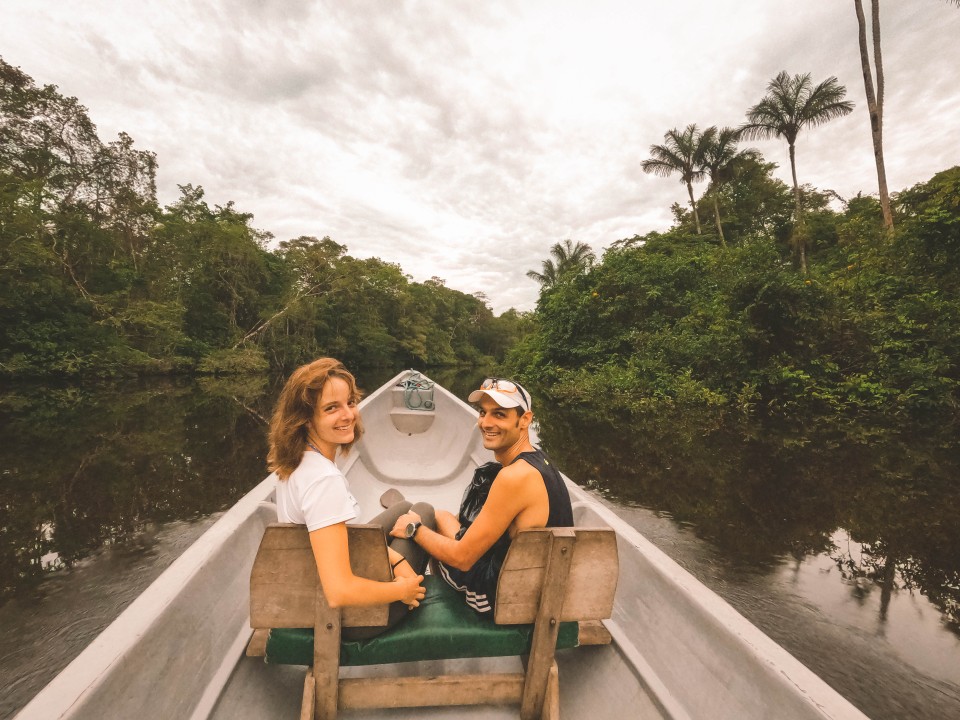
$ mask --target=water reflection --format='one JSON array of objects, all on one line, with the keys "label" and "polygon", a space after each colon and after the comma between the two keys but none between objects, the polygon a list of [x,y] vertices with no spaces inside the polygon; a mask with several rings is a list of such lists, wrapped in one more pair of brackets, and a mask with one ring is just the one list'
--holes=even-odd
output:
[{"label": "water reflection", "polygon": [[555,406],[541,397],[538,411],[542,443],[565,472],[610,501],[615,511],[873,719],[905,720],[923,717],[960,717],[960,522],[960,487],[956,482],[960,461],[955,428],[927,428],[909,435],[903,428],[871,428],[868,443],[822,421],[810,421],[803,435],[775,430],[758,423],[723,423],[711,418],[663,414],[654,419],[609,418],[610,411]]},{"label": "water reflection", "polygon": [[151,523],[202,516],[229,507],[264,475],[265,436],[261,418],[269,415],[270,387],[266,377],[227,381],[159,381],[92,387],[9,386],[0,401],[0,428],[4,441],[0,454],[3,504],[0,508],[0,585],[3,597],[30,592],[49,570],[70,567],[100,546],[150,543],[143,531]]},{"label": "water reflection", "polygon": [[[938,607],[947,626],[960,635],[960,487],[960,442],[951,428],[909,435],[901,428],[892,428],[881,438],[875,428],[871,443],[844,442],[825,422],[810,422],[811,430],[803,443],[785,442],[783,437],[755,424],[700,424],[697,418],[660,417],[656,423],[633,429],[612,426],[606,419],[541,403],[538,412],[543,444],[569,474],[617,502],[642,505],[691,525],[697,534],[715,544],[731,562],[751,567],[776,567],[788,556],[798,561],[815,554],[830,557],[852,595],[876,591],[880,593],[880,615],[885,616],[894,590],[919,591]],[[853,545],[837,544],[836,534],[841,527],[849,534]]]}]

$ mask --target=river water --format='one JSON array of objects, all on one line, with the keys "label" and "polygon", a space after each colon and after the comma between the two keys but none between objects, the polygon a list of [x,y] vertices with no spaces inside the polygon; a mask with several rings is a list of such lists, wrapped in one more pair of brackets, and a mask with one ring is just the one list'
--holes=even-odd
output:
[{"label": "river water", "polygon": [[[663,418],[653,426],[632,427],[535,401],[542,443],[561,468],[874,719],[960,718],[960,465],[955,427],[912,435],[903,427],[884,433],[873,427],[866,442],[841,443],[832,435],[740,426],[705,428],[684,418]],[[0,498],[0,679],[0,718],[11,717],[229,507],[264,476],[265,427],[278,387],[269,378],[153,380],[91,386],[7,385],[0,396]],[[462,397],[479,383],[484,371],[432,371],[431,376]],[[361,385],[371,391],[394,374],[388,370],[359,373]]]}]

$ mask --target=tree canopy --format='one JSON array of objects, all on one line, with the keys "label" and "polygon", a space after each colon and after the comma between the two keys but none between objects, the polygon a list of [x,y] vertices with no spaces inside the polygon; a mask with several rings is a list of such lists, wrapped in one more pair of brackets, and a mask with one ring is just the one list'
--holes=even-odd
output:
[{"label": "tree canopy", "polygon": [[253,216],[229,203],[211,206],[202,187],[183,183],[178,200],[163,208],[156,201],[156,158],[123,133],[114,141],[103,143],[85,107],[50,84],[39,88],[25,73],[0,59],[0,374],[7,376],[179,372],[230,372],[292,366],[328,353],[354,365],[440,365],[496,361],[529,327],[529,316],[514,312],[496,318],[484,297],[450,289],[438,278],[418,284],[397,265],[375,258],[357,259],[331,238],[300,237],[280,242],[252,225]]},{"label": "tree canopy", "polygon": [[802,129],[817,126],[848,114],[853,111],[853,103],[844,99],[847,90],[834,76],[814,85],[809,73],[791,76],[783,70],[768,84],[767,93],[761,101],[747,110],[747,122],[741,126],[741,136],[747,139],[781,137],[787,141],[794,188],[795,210],[795,241],[802,271],[807,272],[806,249],[806,235],[804,231],[800,187],[797,180],[795,152],[797,137]]},{"label": "tree canopy", "polygon": [[845,202],[842,210],[830,209],[831,195],[804,187],[812,262],[809,275],[798,274],[790,265],[790,189],[770,176],[773,166],[751,157],[729,184],[725,198],[731,234],[726,248],[695,234],[685,218],[665,233],[653,233],[616,242],[595,265],[563,284],[542,289],[536,315],[537,329],[510,353],[507,364],[517,375],[564,403],[582,403],[603,417],[616,417],[618,424],[650,422],[681,407],[695,412],[700,419],[750,416],[789,426],[816,416],[824,427],[835,427],[856,442],[869,442],[873,419],[894,417],[924,423],[957,422],[960,396],[960,167],[952,168],[895,195],[896,233],[891,239],[884,228],[878,201],[860,195]]},{"label": "tree canopy", "polygon": [[555,243],[551,248],[550,253],[551,257],[542,262],[542,271],[528,270],[527,276],[537,281],[545,289],[553,286],[562,280],[589,268],[596,259],[595,255],[589,245],[568,239],[560,243]]},{"label": "tree canopy", "polygon": [[682,132],[675,128],[664,134],[664,144],[650,146],[650,153],[652,157],[642,162],[641,166],[644,172],[666,177],[676,173],[687,188],[697,234],[701,233],[700,223],[693,192],[693,183],[702,181],[707,174],[706,156],[717,129],[712,127],[701,133],[696,124],[690,124]]}]

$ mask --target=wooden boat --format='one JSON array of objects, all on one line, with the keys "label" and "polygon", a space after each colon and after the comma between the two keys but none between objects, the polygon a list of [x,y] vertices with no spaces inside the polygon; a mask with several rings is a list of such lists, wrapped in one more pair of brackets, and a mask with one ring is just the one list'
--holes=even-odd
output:
[{"label": "wooden boat", "polygon": [[[269,476],[227,512],[16,716],[21,720],[128,718],[198,719],[297,718],[302,694],[303,668],[267,664],[243,653],[252,633],[249,623],[249,585],[252,562],[266,525],[277,520],[270,500],[276,480]],[[612,644],[558,652],[561,715],[566,718],[669,718],[675,720],[829,719],[861,720],[866,717],[829,686],[584,490],[567,479],[578,526],[608,526],[616,530],[621,573],[612,617],[606,624],[613,638]],[[403,371],[360,404],[367,433],[341,464],[367,517],[379,512],[378,498],[389,486],[442,508],[455,509],[475,467],[491,459],[476,430],[476,411],[440,386],[420,390],[410,386],[411,371]],[[516,718],[516,707],[479,706],[346,711],[344,718]],[[446,672],[446,665],[504,662],[500,659],[419,663],[425,675]]]}]

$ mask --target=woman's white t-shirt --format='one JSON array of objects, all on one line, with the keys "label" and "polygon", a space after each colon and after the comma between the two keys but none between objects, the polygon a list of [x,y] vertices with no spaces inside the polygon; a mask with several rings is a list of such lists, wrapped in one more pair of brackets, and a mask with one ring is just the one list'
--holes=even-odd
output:
[{"label": "woman's white t-shirt", "polygon": [[360,515],[360,506],[351,493],[346,478],[336,465],[321,454],[310,450],[304,453],[302,461],[286,481],[278,480],[276,490],[276,503],[279,522],[302,524],[312,531],[342,522],[354,520]]}]

